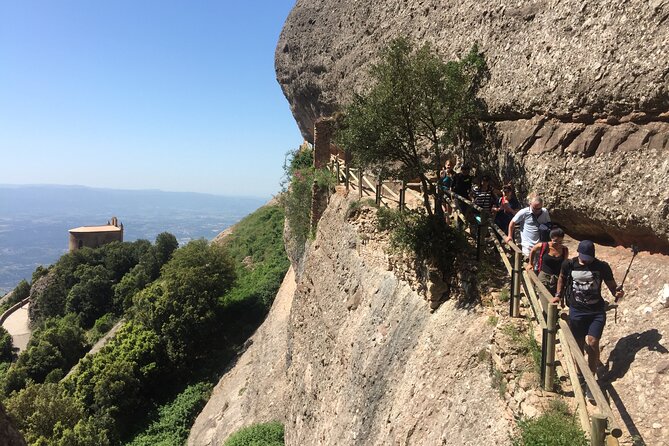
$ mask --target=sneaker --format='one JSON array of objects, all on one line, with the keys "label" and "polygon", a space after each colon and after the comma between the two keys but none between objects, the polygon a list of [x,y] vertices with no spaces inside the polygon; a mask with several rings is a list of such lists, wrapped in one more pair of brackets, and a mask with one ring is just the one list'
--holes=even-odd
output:
[{"label": "sneaker", "polygon": [[585,388],[585,398],[593,404],[594,404],[595,400],[593,395],[586,383]]}]

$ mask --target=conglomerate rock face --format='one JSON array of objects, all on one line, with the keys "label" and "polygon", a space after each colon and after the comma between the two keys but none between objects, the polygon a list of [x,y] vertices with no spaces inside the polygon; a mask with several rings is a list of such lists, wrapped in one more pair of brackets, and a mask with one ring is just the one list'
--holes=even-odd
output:
[{"label": "conglomerate rock face", "polygon": [[312,140],[314,120],[340,111],[355,91],[363,91],[370,81],[367,69],[382,47],[396,36],[407,35],[420,42],[431,41],[446,60],[462,56],[476,42],[486,58],[491,77],[480,93],[488,108],[488,140],[496,161],[485,168],[494,169],[501,180],[516,180],[523,194],[533,189],[543,193],[558,220],[574,235],[623,244],[636,243],[649,250],[669,252],[669,14],[669,0],[634,0],[610,2],[553,1],[513,2],[507,0],[446,2],[435,0],[388,0],[380,3],[367,0],[298,0],[287,20],[276,49],[276,74],[305,138]]}]

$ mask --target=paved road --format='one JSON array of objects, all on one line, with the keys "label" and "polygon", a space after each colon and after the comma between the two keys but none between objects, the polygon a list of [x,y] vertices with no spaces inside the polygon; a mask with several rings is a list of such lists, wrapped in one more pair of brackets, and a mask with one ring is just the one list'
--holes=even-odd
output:
[{"label": "paved road", "polygon": [[14,347],[18,348],[21,351],[25,350],[31,335],[31,331],[29,327],[29,319],[28,315],[29,303],[27,303],[11,314],[3,324],[3,327],[9,332],[13,339]]}]

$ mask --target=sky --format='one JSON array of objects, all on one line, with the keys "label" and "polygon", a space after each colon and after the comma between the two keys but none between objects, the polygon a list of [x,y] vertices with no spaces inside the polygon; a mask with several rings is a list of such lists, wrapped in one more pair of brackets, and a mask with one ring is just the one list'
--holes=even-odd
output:
[{"label": "sky", "polygon": [[286,152],[300,146],[302,138],[274,74],[274,51],[282,26],[296,0],[263,0],[252,2],[215,1],[129,0],[99,1],[83,0],[0,0],[0,184],[58,184],[123,189],[153,189],[239,196],[269,197],[278,191]]}]

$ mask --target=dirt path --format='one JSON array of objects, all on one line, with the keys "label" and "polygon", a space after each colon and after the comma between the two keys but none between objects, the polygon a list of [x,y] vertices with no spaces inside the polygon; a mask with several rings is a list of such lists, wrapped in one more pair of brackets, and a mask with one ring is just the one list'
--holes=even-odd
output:
[{"label": "dirt path", "polygon": [[12,337],[14,347],[19,349],[19,352],[25,350],[29,341],[31,335],[31,331],[29,325],[29,318],[28,313],[29,307],[29,303],[27,303],[12,313],[3,324],[3,327],[9,332]]},{"label": "dirt path", "polygon": [[291,267],[285,277],[268,316],[262,325],[247,342],[248,347],[225,374],[214,389],[211,398],[194,423],[188,442],[189,446],[222,445],[229,435],[245,425],[283,419],[283,414],[287,364],[288,322],[294,293],[296,288],[294,271]]}]

